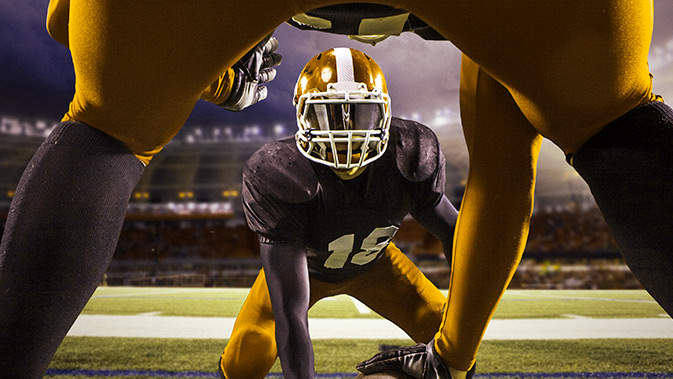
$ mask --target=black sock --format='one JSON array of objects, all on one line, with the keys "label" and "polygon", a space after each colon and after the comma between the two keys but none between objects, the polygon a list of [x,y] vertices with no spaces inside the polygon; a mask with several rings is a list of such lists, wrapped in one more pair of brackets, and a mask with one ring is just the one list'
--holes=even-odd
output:
[{"label": "black sock", "polygon": [[573,158],[573,166],[588,184],[620,250],[625,261],[635,275],[652,296],[673,317],[673,110],[663,103],[656,101],[639,106],[608,125],[600,132],[583,145]]},{"label": "black sock", "polygon": [[131,193],[144,170],[142,163],[120,142],[93,128],[81,123],[63,121],[50,135],[39,148],[28,165],[19,183],[11,205],[0,250],[0,378],[42,378],[58,346],[99,283],[108,266],[115,249]]}]

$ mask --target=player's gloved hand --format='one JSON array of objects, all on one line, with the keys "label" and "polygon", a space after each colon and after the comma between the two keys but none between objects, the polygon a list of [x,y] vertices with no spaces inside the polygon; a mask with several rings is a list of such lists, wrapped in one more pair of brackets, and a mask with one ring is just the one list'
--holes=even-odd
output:
[{"label": "player's gloved hand", "polygon": [[[453,379],[449,371],[434,349],[434,338],[427,345],[422,343],[412,347],[404,347],[379,353],[370,359],[360,363],[356,368],[365,375],[387,370],[400,371],[416,379]],[[474,366],[467,374],[467,379],[472,378],[475,368]]]},{"label": "player's gloved hand", "polygon": [[265,99],[267,96],[267,88],[264,84],[273,80],[276,75],[276,71],[273,67],[277,66],[281,63],[282,57],[280,54],[274,53],[278,46],[278,42],[276,38],[268,35],[252,49],[241,58],[232,68],[234,72],[233,82],[231,92],[227,99],[222,103],[217,105],[225,109],[233,111],[240,111],[247,107]]}]

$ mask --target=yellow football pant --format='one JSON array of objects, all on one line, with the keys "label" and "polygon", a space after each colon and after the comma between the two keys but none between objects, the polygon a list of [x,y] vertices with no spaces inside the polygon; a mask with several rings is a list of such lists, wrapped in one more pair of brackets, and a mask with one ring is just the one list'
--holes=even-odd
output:
[{"label": "yellow football pant", "polygon": [[[361,301],[382,316],[396,324],[410,336],[414,341],[428,343],[439,328],[446,299],[443,295],[398,248],[391,243],[371,270],[360,276],[342,283],[328,283],[310,279],[310,307],[323,298],[341,294],[347,294]],[[227,379],[246,379],[265,378],[277,357],[277,350],[275,338],[275,322],[263,269],[258,276],[236,320],[231,337],[222,355],[222,367]]]},{"label": "yellow football pant", "polygon": [[[652,98],[647,59],[653,24],[652,2],[647,0],[542,1],[528,0],[493,1],[479,0],[374,0],[412,12],[440,32],[464,53],[461,81],[461,107],[470,156],[470,173],[456,233],[449,303],[444,323],[437,336],[436,346],[443,359],[455,369],[470,369],[487,324],[520,258],[526,240],[540,134],[554,141],[566,154],[575,152],[586,140],[611,121]],[[185,1],[153,0],[71,0],[68,38],[76,75],[76,92],[65,119],[84,122],[120,140],[145,163],[178,132],[204,90],[241,56],[287,18],[317,7],[348,1],[344,0],[242,1],[206,0]]]}]

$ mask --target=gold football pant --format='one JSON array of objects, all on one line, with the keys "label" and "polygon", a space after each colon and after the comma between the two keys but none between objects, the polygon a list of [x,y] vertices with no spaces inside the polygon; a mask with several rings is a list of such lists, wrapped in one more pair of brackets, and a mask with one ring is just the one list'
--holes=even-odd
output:
[{"label": "gold football pant", "polygon": [[[446,298],[398,248],[391,243],[371,270],[357,277],[342,283],[328,283],[315,280],[310,280],[310,307],[323,298],[341,294],[347,294],[361,301],[382,316],[396,324],[415,341],[427,343],[434,336],[442,320],[442,313]],[[236,320],[231,337],[222,355],[222,367],[227,379],[244,379],[265,378],[276,359],[277,351],[275,339],[275,322],[263,269],[258,276]]]},{"label": "gold football pant", "polygon": [[[461,78],[461,108],[470,157],[470,174],[456,232],[449,304],[436,346],[440,355],[451,367],[466,370],[473,364],[482,334],[518,262],[526,240],[540,134],[554,141],[566,154],[573,153],[606,124],[652,98],[647,59],[653,24],[652,2],[647,0],[544,1],[518,0],[496,2],[483,0],[374,0],[413,12],[447,38],[465,54]],[[139,159],[147,162],[178,132],[202,92],[246,52],[281,23],[296,14],[345,0],[241,1],[207,0],[188,1],[73,0],[70,8],[69,41],[76,77],[75,94],[65,119],[79,121],[99,129],[123,142]],[[287,44],[301,41],[279,41]]]}]

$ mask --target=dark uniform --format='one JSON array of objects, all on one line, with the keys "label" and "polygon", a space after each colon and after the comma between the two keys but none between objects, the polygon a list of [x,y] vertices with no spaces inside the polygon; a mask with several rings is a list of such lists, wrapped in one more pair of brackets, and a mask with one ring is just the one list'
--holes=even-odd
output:
[{"label": "dark uniform", "polygon": [[[445,297],[390,241],[406,215],[418,209],[434,207],[442,198],[445,184],[444,161],[436,136],[426,127],[415,122],[392,118],[389,147],[381,158],[369,164],[363,174],[352,180],[340,180],[330,168],[310,161],[300,154],[292,137],[266,144],[249,159],[243,170],[243,200],[249,226],[260,235],[260,240],[265,243],[300,243],[305,245],[310,279],[310,305],[327,296],[346,294],[356,297],[379,313],[397,324],[418,342],[429,342],[441,322]],[[276,358],[273,314],[264,275],[261,271],[238,317],[229,343],[222,356],[226,378],[264,378]]]},{"label": "dark uniform", "polygon": [[[366,173],[352,180],[342,181],[328,167],[311,162],[301,155],[296,147],[294,138],[288,138],[265,145],[252,156],[245,166],[243,174],[243,196],[245,210],[249,226],[262,236],[263,241],[270,243],[299,241],[305,243],[311,276],[320,280],[332,282],[344,281],[364,272],[386,246],[400,226],[404,217],[416,208],[435,206],[443,194],[445,182],[444,161],[435,136],[429,129],[417,123],[394,118],[392,122],[390,147],[383,157],[369,165]],[[423,146],[415,144],[417,137]]]}]

